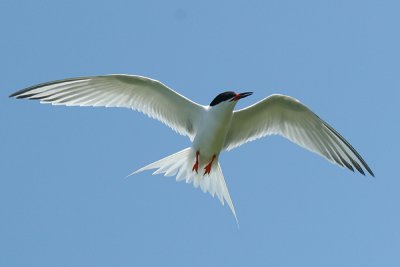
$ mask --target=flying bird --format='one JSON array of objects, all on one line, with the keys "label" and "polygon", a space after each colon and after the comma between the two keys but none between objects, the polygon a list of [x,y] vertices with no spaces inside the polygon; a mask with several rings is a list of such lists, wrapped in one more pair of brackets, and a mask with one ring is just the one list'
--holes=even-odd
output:
[{"label": "flying bird", "polygon": [[274,94],[248,107],[238,110],[233,110],[240,99],[250,96],[253,92],[236,93],[232,91],[224,92],[218,95],[206,106],[198,104],[174,91],[159,81],[142,76],[117,74],[119,75],[110,75],[73,78],[43,83],[13,93],[10,97],[22,98],[38,100],[42,103],[50,103],[54,105],[77,106],[96,106],[129,108],[143,113],[162,122],[178,133],[188,137],[192,143],[191,146],[137,170],[133,174],[152,169],[157,169],[153,174],[159,174],[164,173],[165,176],[176,176],[176,180],[190,183],[213,196],[217,195],[223,205],[225,200],[235,217],[236,213],[219,162],[221,152],[230,150],[248,142],[270,135],[280,135],[299,145],[304,148],[322,156],[333,163],[365,175],[365,170],[373,177],[373,172],[357,151],[335,130],[307,107],[296,99],[289,96]]}]

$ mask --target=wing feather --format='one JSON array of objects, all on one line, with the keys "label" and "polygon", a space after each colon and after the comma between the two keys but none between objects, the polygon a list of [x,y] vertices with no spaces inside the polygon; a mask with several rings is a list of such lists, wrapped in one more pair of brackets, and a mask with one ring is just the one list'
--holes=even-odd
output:
[{"label": "wing feather", "polygon": [[224,149],[230,150],[245,143],[265,136],[278,134],[301,146],[324,157],[331,162],[347,168],[352,171],[356,170],[365,175],[364,169],[371,175],[374,176],[373,172],[357,151],[335,130],[331,126],[321,119],[307,107],[292,97],[281,95],[272,95],[255,104],[246,108],[234,112],[230,129],[228,132],[225,142]]},{"label": "wing feather", "polygon": [[112,75],[72,78],[44,83],[27,88],[14,93],[10,97],[22,98],[38,100],[42,103],[50,103],[54,105],[79,106],[125,107],[136,110],[162,122],[177,132],[188,136],[192,141],[196,130],[193,126],[198,124],[197,122],[205,108],[172,90],[160,82],[152,79],[140,76],[118,74]]}]

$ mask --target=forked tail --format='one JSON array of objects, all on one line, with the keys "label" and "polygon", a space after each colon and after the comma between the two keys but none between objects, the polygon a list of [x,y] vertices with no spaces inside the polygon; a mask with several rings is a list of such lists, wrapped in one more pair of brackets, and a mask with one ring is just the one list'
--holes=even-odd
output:
[{"label": "forked tail", "polygon": [[203,175],[202,173],[197,173],[191,169],[196,159],[196,152],[191,148],[186,148],[176,153],[159,160],[139,169],[128,176],[147,170],[157,169],[152,175],[164,173],[164,176],[176,176],[176,181],[186,181],[186,183],[193,183],[195,188],[200,187],[203,192],[208,192],[214,197],[216,194],[223,206],[224,204],[224,200],[226,201],[237,221],[235,210],[227,188],[219,162],[218,164],[213,164],[210,174]]}]

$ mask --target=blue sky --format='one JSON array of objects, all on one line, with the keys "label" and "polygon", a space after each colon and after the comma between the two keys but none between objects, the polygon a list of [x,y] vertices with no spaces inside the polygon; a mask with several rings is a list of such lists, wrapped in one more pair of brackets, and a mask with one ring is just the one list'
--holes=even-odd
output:
[{"label": "blue sky", "polygon": [[[397,173],[399,124],[398,114],[400,45],[398,1],[69,1],[4,1],[0,2],[1,57],[0,102],[1,148],[0,155],[0,266],[336,266],[400,266],[400,179]],[[248,144],[219,157],[240,224],[239,230],[228,207],[191,186],[148,172],[124,179],[132,171],[190,145],[188,140],[158,122],[126,109],[59,107],[8,98],[10,93],[34,84],[62,78],[110,73],[139,74],[157,79],[197,102],[206,105],[222,90],[253,91],[254,95],[243,100],[237,107],[247,106],[273,93],[288,94],[299,99],[346,137],[374,170],[376,178],[366,177],[340,168],[280,137],[271,137]]]}]

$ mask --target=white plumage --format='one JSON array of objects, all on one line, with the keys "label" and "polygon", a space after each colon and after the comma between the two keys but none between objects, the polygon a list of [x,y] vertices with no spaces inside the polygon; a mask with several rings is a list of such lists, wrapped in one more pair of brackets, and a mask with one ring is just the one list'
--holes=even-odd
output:
[{"label": "white plumage", "polygon": [[366,170],[370,175],[374,176],[373,172],[359,154],[341,135],[304,105],[292,97],[281,95],[272,95],[246,108],[234,111],[235,106],[238,100],[252,94],[248,93],[237,94],[233,92],[225,92],[217,96],[209,106],[200,105],[177,93],[158,81],[146,77],[129,75],[108,75],[104,76],[83,77],[61,80],[40,84],[14,93],[10,97],[33,99],[38,99],[42,103],[50,103],[54,105],[122,107],[134,109],[162,122],[178,133],[189,137],[192,142],[192,146],[146,166],[133,173],[137,173],[145,170],[156,169],[155,174],[163,173],[167,176],[176,176],[177,181],[184,180],[219,198],[222,204],[226,201],[236,218],[236,213],[225,182],[218,160],[221,151],[230,150],[247,142],[269,135],[278,134],[305,148],[322,156],[331,162],[354,171],[354,168],[364,175]]}]

